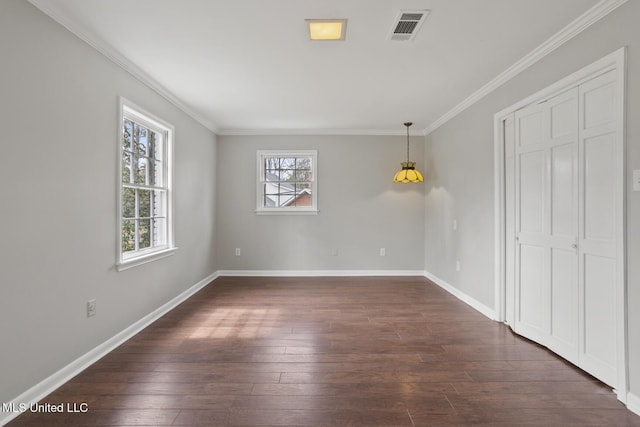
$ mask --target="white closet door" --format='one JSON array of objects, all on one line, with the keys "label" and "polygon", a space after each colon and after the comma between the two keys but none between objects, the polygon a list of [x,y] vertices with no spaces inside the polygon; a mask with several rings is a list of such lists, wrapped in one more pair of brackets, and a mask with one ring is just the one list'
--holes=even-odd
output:
[{"label": "white closet door", "polygon": [[516,112],[516,229],[517,233],[516,292],[516,332],[545,345],[569,360],[578,362],[578,258],[577,253],[578,181],[578,89],[575,88],[540,104],[534,105]]},{"label": "white closet door", "polygon": [[501,116],[504,150],[504,247],[505,319],[515,332],[547,347],[605,383],[617,388],[619,398],[624,401],[627,390],[626,315],[624,193],[624,102],[624,51],[615,55],[615,67],[598,63],[598,67],[571,77],[562,92],[552,95],[549,88],[536,97],[542,101]]},{"label": "white closet door", "polygon": [[580,333],[581,337],[580,366],[607,384],[616,384],[617,367],[616,337],[617,333],[616,292],[617,275],[620,259],[617,253],[617,221],[621,216],[617,210],[619,194],[622,184],[619,180],[620,174],[617,168],[618,139],[616,121],[616,74],[612,71],[596,78],[580,86],[580,195],[580,237],[579,241],[580,267]]},{"label": "white closet door", "polygon": [[515,215],[516,247],[515,296],[516,300],[515,315],[515,331],[537,342],[547,343],[550,325],[549,282],[549,251],[548,214],[549,194],[548,175],[549,139],[548,106],[544,103],[530,106],[516,112],[515,117],[516,151],[516,211]]},{"label": "white closet door", "polygon": [[578,359],[578,263],[577,246],[578,224],[578,108],[578,87],[548,100],[550,129],[549,152],[549,222],[548,226],[549,240],[549,277],[550,311],[548,347],[565,358],[575,363]]}]

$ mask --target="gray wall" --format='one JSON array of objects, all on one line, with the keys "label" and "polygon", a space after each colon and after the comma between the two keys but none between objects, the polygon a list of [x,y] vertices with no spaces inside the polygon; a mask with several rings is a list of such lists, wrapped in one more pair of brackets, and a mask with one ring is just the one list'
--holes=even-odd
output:
[{"label": "gray wall", "polygon": [[[0,403],[9,401],[217,270],[214,249],[216,136],[25,1],[1,0],[0,8],[0,257]],[[121,272],[116,272],[116,200],[118,141],[118,98],[120,94],[175,126],[175,235],[178,252],[173,256]],[[86,318],[85,303],[90,298],[97,298],[97,316]]]},{"label": "gray wall", "polygon": [[[423,270],[424,248],[424,186],[411,184],[393,184],[392,179],[406,155],[406,137],[391,136],[220,136],[219,141],[217,217],[220,225],[217,245],[220,270]],[[318,149],[318,198],[319,214],[310,216],[274,216],[256,215],[256,152],[260,149]],[[412,160],[423,159],[423,137],[411,138]],[[378,251],[382,247],[386,248],[387,256],[381,257]],[[234,251],[238,247],[242,249],[242,256],[236,257]],[[338,256],[331,255],[332,247],[338,249]]]},{"label": "gray wall", "polygon": [[[640,1],[631,0],[599,22],[428,136],[424,155],[433,169],[426,190],[426,242],[425,269],[489,306],[493,306],[494,280],[494,215],[493,114],[614,51],[623,46],[628,46],[627,103],[627,236],[630,387],[635,396],[640,396],[640,312],[634,308],[640,306],[640,226],[640,192],[631,192],[631,170],[640,168],[640,95],[640,28],[636,20],[640,15]],[[452,232],[450,225],[453,217],[464,217],[457,232]],[[462,270],[458,275],[453,268],[457,256],[462,258]],[[470,263],[466,258],[471,255],[478,256],[483,261]]]}]

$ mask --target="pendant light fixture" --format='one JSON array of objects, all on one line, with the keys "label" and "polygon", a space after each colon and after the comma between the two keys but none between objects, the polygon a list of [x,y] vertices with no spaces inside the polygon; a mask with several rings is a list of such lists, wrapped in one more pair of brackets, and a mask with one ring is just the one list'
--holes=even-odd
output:
[{"label": "pendant light fixture", "polygon": [[409,160],[409,127],[414,123],[410,122],[405,122],[404,124],[407,129],[407,161],[401,163],[402,169],[395,174],[394,179],[394,183],[414,183],[423,182],[423,177],[421,173],[417,170],[415,168],[416,163]]}]

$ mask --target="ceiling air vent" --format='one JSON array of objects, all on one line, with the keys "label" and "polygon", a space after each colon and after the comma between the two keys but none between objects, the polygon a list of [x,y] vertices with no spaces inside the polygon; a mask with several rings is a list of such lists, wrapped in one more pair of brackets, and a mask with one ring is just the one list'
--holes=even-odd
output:
[{"label": "ceiling air vent", "polygon": [[391,40],[404,41],[408,41],[414,38],[430,11],[428,10],[411,10],[413,11],[402,10],[398,15],[394,23],[390,37]]}]

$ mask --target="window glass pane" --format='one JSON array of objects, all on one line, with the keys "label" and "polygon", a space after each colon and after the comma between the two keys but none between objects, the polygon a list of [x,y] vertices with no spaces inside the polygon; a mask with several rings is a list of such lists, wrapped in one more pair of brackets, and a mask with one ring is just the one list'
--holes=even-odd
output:
[{"label": "window glass pane", "polygon": [[141,155],[147,155],[148,137],[148,129],[143,126],[134,123],[134,133],[133,135],[134,147],[135,152]]},{"label": "window glass pane", "polygon": [[135,190],[131,188],[127,188],[123,188],[122,213],[122,218],[135,218]]},{"label": "window glass pane", "polygon": [[133,125],[131,121],[125,119],[124,122],[122,148],[126,150],[131,150],[131,146],[132,130]]},{"label": "window glass pane", "polygon": [[281,169],[295,169],[295,165],[296,159],[294,158],[281,158],[281,166],[280,164]]},{"label": "window glass pane", "polygon": [[157,135],[154,131],[150,130],[147,130],[147,148],[146,155],[152,158],[154,157],[156,149],[155,150],[156,139],[156,135]]},{"label": "window glass pane", "polygon": [[137,190],[138,196],[138,218],[147,218],[151,217],[152,197],[153,192],[150,190],[144,190],[141,189]]},{"label": "window glass pane", "polygon": [[310,184],[303,183],[305,184],[296,184],[296,192],[295,199],[291,204],[297,207],[306,206],[312,206],[312,201]]},{"label": "window glass pane", "polygon": [[292,181],[294,178],[295,174],[295,170],[293,169],[281,169],[280,174],[280,180],[283,181]]},{"label": "window glass pane", "polygon": [[122,223],[122,252],[127,252],[135,250],[135,221],[131,220],[123,220]]},{"label": "window glass pane", "polygon": [[274,198],[273,194],[268,193],[267,188],[271,184],[264,184],[262,194],[264,195],[263,200],[263,206],[266,207],[276,207],[275,196]]},{"label": "window glass pane", "polygon": [[265,172],[264,181],[272,181],[279,180],[279,159],[272,157],[266,157],[264,160],[264,174]]},{"label": "window glass pane", "polygon": [[275,169],[265,169],[265,175],[264,180],[267,181],[276,181],[280,180],[280,175],[279,170]]},{"label": "window glass pane", "polygon": [[304,181],[308,182],[312,180],[312,177],[311,170],[304,170],[297,169],[296,172],[295,177],[295,181]]},{"label": "window glass pane", "polygon": [[122,156],[122,182],[125,183],[131,183],[131,154],[123,151]]},{"label": "window glass pane", "polygon": [[134,165],[133,163],[134,171],[134,183],[139,184],[147,184],[147,163],[148,159],[143,157],[134,156]]},{"label": "window glass pane", "polygon": [[138,220],[138,228],[139,238],[138,243],[139,249],[143,249],[151,247],[151,220],[146,219],[144,220]]},{"label": "window glass pane", "polygon": [[281,158],[281,166],[280,179],[283,181],[291,181],[295,179],[295,168],[296,158]]},{"label": "window glass pane", "polygon": [[296,158],[296,169],[301,170],[310,170],[312,165],[311,158],[309,157],[299,157],[301,158]]}]

